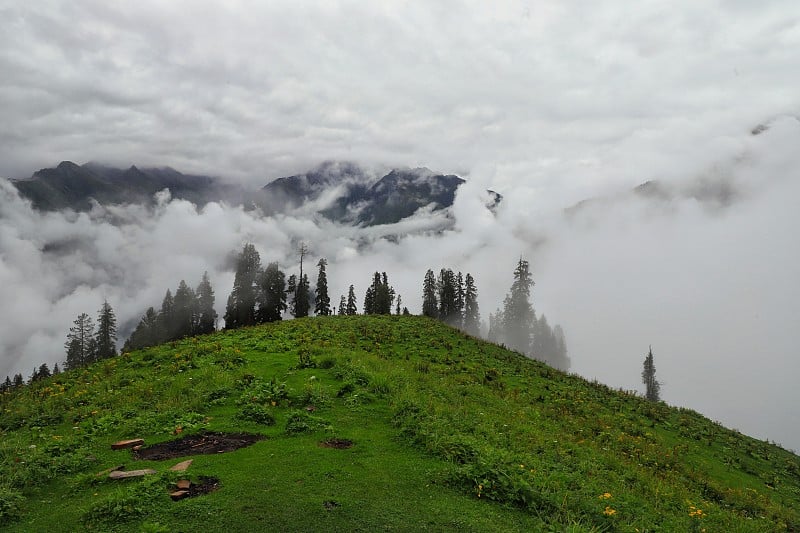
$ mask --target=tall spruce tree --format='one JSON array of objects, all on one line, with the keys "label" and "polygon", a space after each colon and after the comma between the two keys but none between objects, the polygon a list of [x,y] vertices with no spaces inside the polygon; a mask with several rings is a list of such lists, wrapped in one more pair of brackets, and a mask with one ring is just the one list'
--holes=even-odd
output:
[{"label": "tall spruce tree", "polygon": [[65,369],[72,370],[84,366],[94,361],[94,357],[95,343],[93,334],[94,332],[94,323],[87,313],[81,313],[75,320],[67,335],[67,340],[65,344],[66,354]]},{"label": "tall spruce tree", "polygon": [[277,262],[273,262],[268,264],[260,278],[260,289],[258,295],[258,304],[257,319],[258,323],[281,321],[283,312],[287,309],[287,301],[286,278],[284,272],[281,271]]},{"label": "tall spruce tree", "polygon": [[509,347],[524,353],[530,353],[532,337],[532,329],[535,316],[530,300],[531,289],[534,283],[529,270],[529,265],[527,261],[520,259],[514,272],[514,279],[511,289],[504,302],[503,317],[503,335],[504,341]]},{"label": "tall spruce tree", "polygon": [[442,268],[440,272],[437,282],[438,301],[439,305],[438,314],[439,319],[448,324],[453,325],[459,325],[460,319],[458,312],[456,301],[457,295],[456,276],[452,270]]},{"label": "tall spruce tree", "polygon": [[161,335],[158,314],[153,307],[149,307],[134,330],[125,342],[123,346],[123,351],[127,352],[159,344]]},{"label": "tall spruce tree", "polygon": [[477,297],[478,294],[474,279],[470,273],[466,273],[464,288],[464,298],[463,329],[471,335],[478,336],[480,333],[480,315]]},{"label": "tall spruce tree", "polygon": [[438,318],[439,314],[439,307],[437,297],[437,287],[435,275],[432,269],[428,269],[425,275],[423,283],[423,294],[422,315],[433,318]]},{"label": "tall spruce tree", "polygon": [[349,287],[346,308],[346,315],[353,316],[357,314],[357,302],[353,285],[351,284]]},{"label": "tall spruce tree", "polygon": [[255,310],[256,298],[258,288],[257,284],[261,271],[260,256],[253,244],[247,243],[238,258],[233,288],[226,305],[225,322],[225,329],[233,329],[256,324]]},{"label": "tall spruce tree", "polygon": [[315,291],[316,297],[315,310],[315,314],[319,316],[327,316],[331,314],[330,299],[328,292],[327,273],[326,274],[327,259],[321,258],[318,263],[318,277]]},{"label": "tall spruce tree", "polygon": [[214,332],[216,329],[217,313],[214,308],[215,302],[215,295],[207,272],[204,272],[202,278],[195,291],[196,298],[197,316],[195,331],[196,334],[205,334]]},{"label": "tall spruce tree", "polygon": [[340,302],[339,301],[338,316],[342,316],[346,314],[346,308],[347,304],[346,299],[344,295],[341,295]]},{"label": "tall spruce tree", "polygon": [[105,300],[98,313],[97,324],[97,329],[95,337],[96,360],[105,359],[113,357],[117,355],[116,346],[117,337],[116,330],[116,318],[113,309],[107,301]]},{"label": "tall spruce tree", "polygon": [[196,296],[194,292],[183,279],[181,280],[174,296],[174,328],[173,335],[171,340],[184,338],[192,335],[196,329],[197,305]]},{"label": "tall spruce tree", "polygon": [[654,357],[652,351],[652,347],[650,347],[647,355],[644,361],[642,375],[643,384],[645,385],[645,396],[648,401],[657,402],[660,400],[660,388],[661,384],[657,381],[655,376],[656,372],[654,361]]},{"label": "tall spruce tree", "polygon": [[174,299],[171,290],[168,288],[162,301],[161,308],[158,315],[158,326],[159,334],[158,343],[169,341],[174,339],[176,328]]},{"label": "tall spruce tree", "polygon": [[310,293],[309,280],[307,274],[303,274],[297,281],[294,304],[294,314],[295,318],[305,317],[309,316],[310,304]]}]

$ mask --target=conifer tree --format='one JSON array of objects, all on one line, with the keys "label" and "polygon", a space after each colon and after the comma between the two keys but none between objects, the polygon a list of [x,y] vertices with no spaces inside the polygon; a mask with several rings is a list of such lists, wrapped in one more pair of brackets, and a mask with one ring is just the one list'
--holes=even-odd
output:
[{"label": "conifer tree", "polygon": [[161,336],[159,316],[153,307],[149,307],[140,320],[140,322],[123,345],[123,351],[127,352],[155,345],[162,341]]},{"label": "conifer tree", "polygon": [[348,295],[346,307],[346,313],[349,317],[357,314],[357,303],[353,285],[351,284],[348,290]]},{"label": "conifer tree", "polygon": [[95,335],[96,355],[97,360],[105,359],[113,357],[117,355],[116,346],[117,337],[116,332],[116,318],[113,309],[107,301],[105,301],[98,312],[97,325],[97,330]]},{"label": "conifer tree", "polygon": [[2,392],[10,391],[13,388],[13,384],[10,377],[7,375],[5,380],[0,388],[2,389]]},{"label": "conifer tree", "polygon": [[190,336],[194,334],[197,314],[197,301],[195,293],[188,285],[185,280],[181,280],[174,296],[174,332],[171,340],[175,339],[179,339]]},{"label": "conifer tree", "polygon": [[514,279],[510,292],[505,299],[503,313],[503,329],[505,343],[513,349],[526,353],[530,352],[532,337],[532,328],[535,315],[530,300],[530,292],[534,282],[530,274],[528,261],[520,259],[514,273]]},{"label": "conifer tree", "polygon": [[257,290],[257,284],[261,271],[260,256],[253,244],[247,243],[238,258],[233,288],[226,305],[225,322],[225,329],[233,329],[256,324],[255,309]]},{"label": "conifer tree", "polygon": [[287,299],[286,278],[284,272],[281,271],[277,262],[273,262],[268,264],[260,278],[260,289],[258,295],[258,304],[257,319],[258,323],[281,321],[283,312],[287,309]]},{"label": "conifer tree", "polygon": [[441,269],[437,283],[438,300],[439,304],[438,315],[439,319],[451,325],[458,325],[459,319],[456,301],[457,291],[455,275],[451,269]]},{"label": "conifer tree", "polygon": [[318,273],[317,283],[315,292],[316,296],[315,310],[315,314],[319,316],[327,316],[331,314],[330,303],[330,298],[328,294],[328,289],[326,268],[327,264],[326,259],[321,258],[317,265],[319,270]]},{"label": "conifer tree", "polygon": [[24,379],[21,373],[18,373],[14,375],[13,382],[13,388],[19,388],[23,386],[24,386]]},{"label": "conifer tree", "polygon": [[455,281],[455,321],[454,325],[459,328],[463,328],[464,317],[465,295],[464,279],[462,273],[459,271],[456,276]]},{"label": "conifer tree", "polygon": [[214,308],[215,300],[214,292],[208,276],[208,272],[204,272],[201,280],[195,291],[196,299],[197,318],[195,328],[195,334],[205,334],[214,332],[216,329],[217,313]]},{"label": "conifer tree", "polygon": [[294,304],[294,314],[295,318],[305,317],[309,316],[310,304],[310,295],[309,282],[307,274],[303,274],[297,281]]},{"label": "conifer tree", "polygon": [[[373,282],[367,289],[364,300],[364,314],[366,315],[375,314],[375,302],[376,282],[374,279]],[[375,275],[378,279],[377,280],[377,284],[381,283],[380,282],[379,273],[376,272]]]},{"label": "conifer tree", "polygon": [[438,318],[439,314],[439,308],[437,298],[436,278],[433,271],[430,269],[426,272],[423,284],[423,294],[422,315],[433,318]]},{"label": "conifer tree", "polygon": [[642,375],[643,384],[646,386],[645,396],[648,401],[657,402],[660,400],[660,383],[655,379],[656,369],[654,363],[654,359],[652,351],[652,347],[650,347],[647,355],[644,361]]},{"label": "conifer tree", "polygon": [[467,273],[465,278],[463,294],[464,305],[463,320],[463,329],[471,335],[478,336],[480,333],[480,315],[477,297],[477,290],[474,279],[470,273]]},{"label": "conifer tree", "polygon": [[61,373],[61,371],[57,362],[56,362],[52,371],[52,375],[55,376]]},{"label": "conifer tree", "polygon": [[94,357],[95,343],[93,334],[94,332],[94,325],[92,320],[87,313],[82,313],[75,319],[73,327],[70,328],[65,345],[66,353],[66,361],[65,365],[67,370],[72,370],[86,365],[94,361]]},{"label": "conifer tree", "polygon": [[162,301],[161,308],[158,315],[158,340],[156,344],[174,339],[175,329],[175,311],[174,300],[170,289],[168,288]]},{"label": "conifer tree", "polygon": [[346,299],[344,295],[341,295],[340,302],[339,301],[338,316],[342,316],[346,314],[346,308],[347,304]]},{"label": "conifer tree", "polygon": [[42,379],[50,377],[52,375],[47,363],[42,363],[38,368],[37,373],[36,371],[37,377],[37,379]]},{"label": "conifer tree", "polygon": [[402,300],[400,295],[398,293],[396,300],[395,314],[400,316],[401,312],[401,302]]}]

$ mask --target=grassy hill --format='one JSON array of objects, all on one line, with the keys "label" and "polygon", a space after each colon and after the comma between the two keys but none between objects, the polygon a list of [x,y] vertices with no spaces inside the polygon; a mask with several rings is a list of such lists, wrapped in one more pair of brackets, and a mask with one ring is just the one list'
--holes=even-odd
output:
[{"label": "grassy hill", "polygon": [[[0,402],[0,529],[15,531],[401,531],[438,530],[481,531],[800,531],[800,458],[780,448],[727,429],[691,411],[654,403],[560,372],[427,319],[416,317],[332,317],[296,320],[189,339],[125,355],[51,378],[3,396]],[[211,432],[262,436],[252,445],[224,453],[189,455],[195,445],[169,459],[141,459],[157,444]],[[180,478],[218,490],[173,502],[169,495]],[[106,470],[123,464],[126,471],[152,467],[157,473],[128,480],[109,479]],[[109,448],[115,440],[143,438],[147,444],[137,452]],[[168,468],[189,457],[194,461],[184,474]]]}]

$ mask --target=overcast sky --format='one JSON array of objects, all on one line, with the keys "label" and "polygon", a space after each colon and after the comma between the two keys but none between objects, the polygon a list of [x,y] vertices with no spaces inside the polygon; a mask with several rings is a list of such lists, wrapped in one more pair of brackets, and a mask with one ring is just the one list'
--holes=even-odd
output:
[{"label": "overcast sky", "polygon": [[[687,406],[748,433],[800,450],[800,390],[791,379],[800,371],[793,334],[800,323],[798,180],[800,133],[800,6],[796,1],[620,2],[164,2],[0,2],[0,177],[19,178],[64,160],[163,166],[261,185],[276,177],[304,171],[327,159],[350,160],[369,166],[423,166],[468,178],[455,206],[456,226],[441,237],[415,231],[432,223],[422,215],[394,230],[410,234],[398,243],[297,216],[261,220],[232,206],[212,205],[204,209],[165,199],[154,213],[120,207],[115,226],[104,215],[37,214],[0,181],[0,372],[29,372],[33,363],[60,359],[66,329],[79,312],[94,314],[106,297],[128,324],[184,277],[193,285],[209,269],[222,308],[233,279],[225,259],[247,239],[256,242],[264,257],[291,267],[292,240],[302,237],[328,259],[335,292],[363,279],[362,295],[373,269],[385,270],[413,311],[425,269],[449,266],[474,273],[485,318],[503,299],[516,258],[523,254],[533,266],[535,307],[565,329],[574,371],[617,387],[640,389],[641,360],[652,343],[666,401]],[[653,178],[675,192],[669,201],[642,200],[625,192]],[[725,184],[736,193],[726,202],[705,201],[687,192],[699,183]],[[495,218],[480,206],[486,187],[502,192],[506,200]],[[566,219],[561,209],[587,198],[604,198]],[[756,137],[750,131],[760,123],[771,127]],[[57,257],[42,250],[55,242],[60,246]]]}]

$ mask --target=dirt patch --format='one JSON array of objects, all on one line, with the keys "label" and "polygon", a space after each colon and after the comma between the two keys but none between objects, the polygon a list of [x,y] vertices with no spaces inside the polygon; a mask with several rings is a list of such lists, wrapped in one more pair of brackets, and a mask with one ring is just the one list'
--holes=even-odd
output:
[{"label": "dirt patch", "polygon": [[326,440],[319,443],[321,447],[329,448],[342,449],[346,449],[352,447],[354,443],[350,440],[346,439],[331,438]]},{"label": "dirt patch", "polygon": [[339,507],[339,503],[333,500],[328,500],[323,502],[323,507],[327,510],[329,511]]},{"label": "dirt patch", "polygon": [[200,482],[196,484],[192,483],[189,488],[188,497],[192,497],[207,494],[217,490],[220,486],[219,479],[212,477],[201,476],[199,479]]},{"label": "dirt patch", "polygon": [[161,460],[177,458],[191,455],[212,454],[228,452],[249,446],[265,437],[252,434],[232,434],[209,432],[204,432],[193,435],[189,435],[180,439],[144,447],[133,451],[133,458],[140,460]]}]

